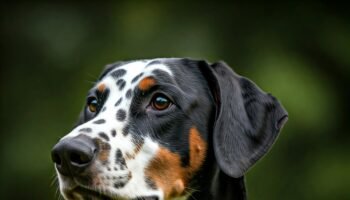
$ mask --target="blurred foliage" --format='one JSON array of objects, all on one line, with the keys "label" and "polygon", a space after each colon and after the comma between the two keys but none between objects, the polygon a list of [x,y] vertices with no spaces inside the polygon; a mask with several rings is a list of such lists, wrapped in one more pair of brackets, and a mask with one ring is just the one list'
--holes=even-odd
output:
[{"label": "blurred foliage", "polygon": [[268,200],[291,199],[350,199],[350,147],[349,143],[350,135],[347,115],[349,111],[350,37],[350,16],[347,5],[337,5],[325,2],[311,3],[218,3],[161,1],[113,1],[109,3],[78,3],[74,4],[36,3],[1,3],[1,21],[1,96],[0,185],[1,199],[56,199],[56,186],[52,183],[54,172],[50,157],[50,150],[57,140],[68,132],[74,123],[83,104],[86,92],[99,74],[105,64],[127,59],[161,57],[189,57],[205,59],[210,61],[225,60],[239,73],[252,79],[265,90],[278,97],[289,112],[289,121],[270,153],[247,174],[247,183],[250,199]]}]

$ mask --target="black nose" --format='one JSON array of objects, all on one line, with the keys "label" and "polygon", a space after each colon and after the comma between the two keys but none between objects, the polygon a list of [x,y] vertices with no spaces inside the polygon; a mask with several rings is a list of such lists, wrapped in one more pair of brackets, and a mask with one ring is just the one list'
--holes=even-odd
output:
[{"label": "black nose", "polygon": [[72,176],[81,174],[92,162],[97,152],[97,148],[92,139],[83,135],[77,136],[78,137],[64,139],[57,143],[52,150],[51,154],[53,162],[56,164],[56,167],[61,174],[67,176],[72,175]]}]

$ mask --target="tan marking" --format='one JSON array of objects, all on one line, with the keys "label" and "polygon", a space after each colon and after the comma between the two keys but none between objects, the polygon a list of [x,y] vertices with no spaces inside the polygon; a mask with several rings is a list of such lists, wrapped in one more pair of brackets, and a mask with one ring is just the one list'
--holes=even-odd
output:
[{"label": "tan marking", "polygon": [[174,184],[174,192],[179,195],[181,195],[183,192],[185,188],[183,180],[179,179],[175,181]]},{"label": "tan marking", "polygon": [[99,160],[103,162],[106,162],[107,161],[109,156],[109,152],[104,151],[100,153],[99,156]]},{"label": "tan marking", "polygon": [[98,91],[102,93],[102,91],[103,93],[106,87],[104,83],[102,83],[98,85]]},{"label": "tan marking", "polygon": [[176,187],[175,182],[180,179],[180,180],[184,179],[184,172],[181,166],[181,162],[180,157],[178,154],[170,152],[168,149],[161,147],[154,158],[150,163],[145,172],[145,175],[153,180],[157,187],[162,189],[164,193],[164,198],[167,199],[171,198],[174,194],[180,191],[176,191]]},{"label": "tan marking", "polygon": [[95,139],[94,140],[94,141],[98,146],[100,149],[99,156],[98,154],[98,159],[104,164],[108,162],[108,160],[110,152],[111,147],[110,144],[107,143],[102,141],[102,140],[97,138]]},{"label": "tan marking", "polygon": [[188,170],[189,175],[192,176],[202,165],[205,159],[206,155],[207,148],[207,144],[201,137],[197,129],[198,128],[192,127],[190,130],[189,140],[190,148],[190,166]]},{"label": "tan marking", "polygon": [[156,84],[156,80],[152,77],[147,77],[140,81],[139,85],[138,83],[138,88],[143,91],[147,91],[148,90],[153,86]]},{"label": "tan marking", "polygon": [[135,154],[131,153],[133,154],[131,154],[128,152],[125,153],[125,158],[126,160],[130,160],[135,159]]},{"label": "tan marking", "polygon": [[164,198],[167,200],[174,197],[178,197],[184,195],[185,189],[188,183],[193,176],[199,169],[202,165],[205,159],[206,154],[207,146],[206,142],[202,139],[198,131],[195,127],[192,127],[189,132],[190,158],[189,162],[189,166],[185,167],[181,167],[181,160],[180,155],[174,153],[163,147],[160,148],[155,156],[148,166],[145,171],[145,175],[151,179],[155,183],[157,187],[162,189],[164,193]]}]

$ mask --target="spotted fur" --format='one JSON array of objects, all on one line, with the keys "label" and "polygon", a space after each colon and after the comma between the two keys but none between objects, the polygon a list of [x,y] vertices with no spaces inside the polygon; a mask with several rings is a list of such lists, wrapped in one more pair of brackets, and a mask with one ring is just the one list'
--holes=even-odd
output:
[{"label": "spotted fur", "polygon": [[[217,90],[221,85],[219,76],[220,72],[214,72],[206,62],[175,58],[173,59],[157,59],[115,63],[108,66],[87,96],[97,98],[99,104],[96,112],[92,112],[86,106],[81,115],[78,125],[59,142],[55,147],[52,154],[55,162],[61,193],[66,200],[91,199],[131,199],[168,200],[181,198],[186,199],[225,199],[245,199],[245,194],[242,176],[234,176],[234,172],[241,173],[239,170],[232,172],[226,169],[224,156],[217,155],[217,151],[226,151],[226,145],[215,147],[211,142],[219,133],[227,131],[221,128],[217,134],[215,123],[220,116],[220,111],[225,110],[218,107],[225,101],[222,91]],[[151,102],[160,94],[164,96],[170,101],[170,106],[163,110],[156,110]],[[228,185],[240,189],[235,192],[235,196],[223,195],[217,192],[221,186],[223,176]],[[274,107],[270,109],[279,108],[279,104],[274,103]],[[84,150],[79,149],[79,145],[85,145]],[[229,143],[232,136],[225,136]],[[232,149],[236,146],[227,146]]]}]

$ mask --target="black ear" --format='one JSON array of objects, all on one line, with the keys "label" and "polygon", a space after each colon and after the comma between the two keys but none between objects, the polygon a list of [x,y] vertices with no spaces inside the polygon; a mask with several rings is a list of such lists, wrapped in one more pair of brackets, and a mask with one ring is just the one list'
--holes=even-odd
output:
[{"label": "black ear", "polygon": [[281,105],[276,98],[271,95],[264,92],[248,79],[238,75],[229,67],[225,63],[221,62],[212,65],[203,71],[209,83],[212,93],[217,105],[217,113],[215,125],[213,133],[213,145],[216,158],[220,168],[228,175],[236,178],[240,177],[270,149],[277,136],[288,117],[286,110]]}]

